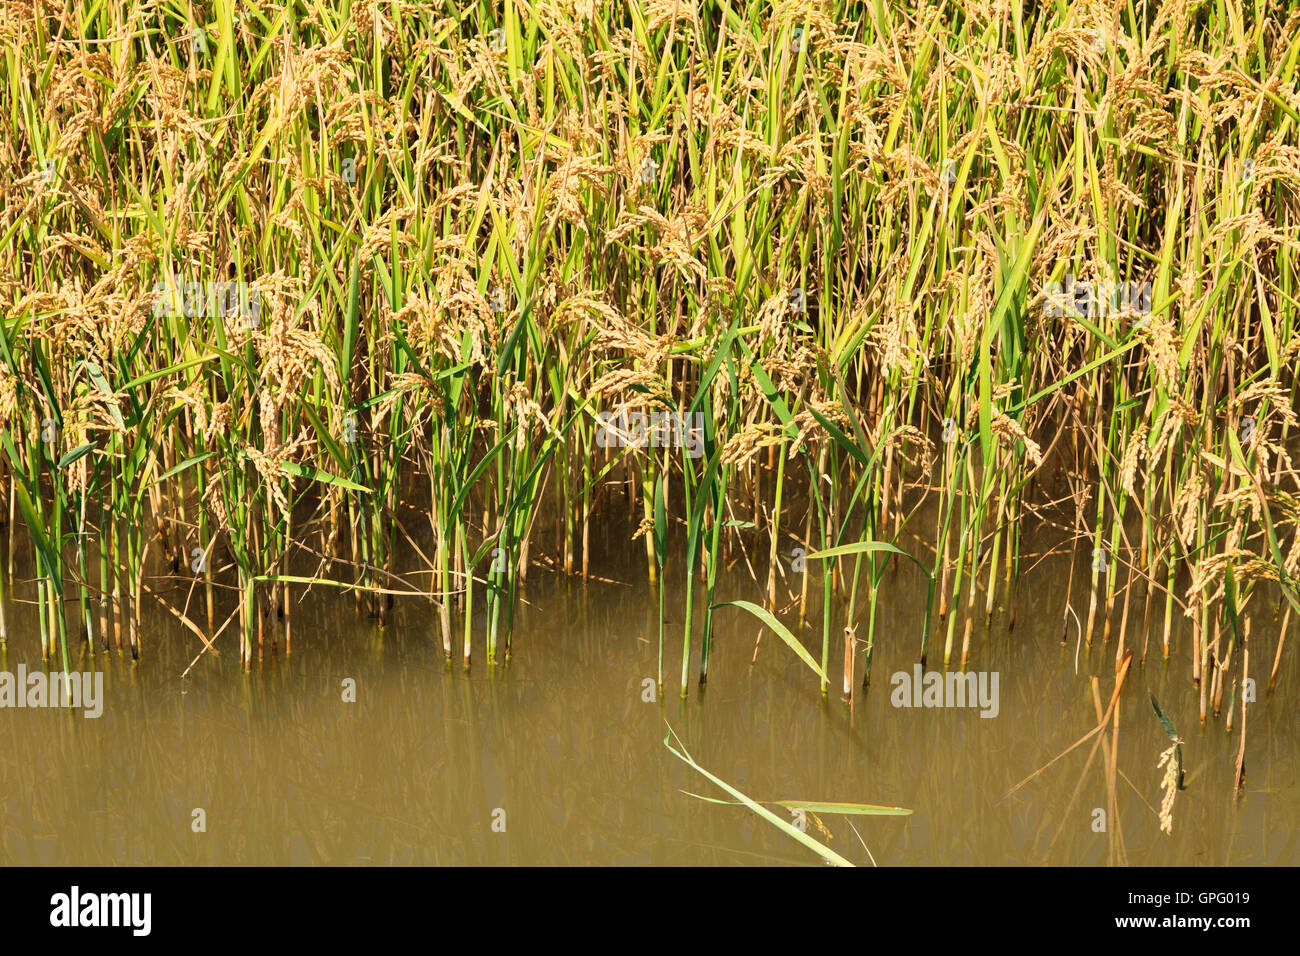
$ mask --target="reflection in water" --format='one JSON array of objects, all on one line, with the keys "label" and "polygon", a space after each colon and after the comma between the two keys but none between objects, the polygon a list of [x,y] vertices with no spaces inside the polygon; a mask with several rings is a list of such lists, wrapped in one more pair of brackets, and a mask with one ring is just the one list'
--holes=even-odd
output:
[{"label": "reflection in water", "polygon": [[[1021,587],[1017,628],[976,627],[970,668],[1000,674],[998,717],[983,720],[977,708],[894,708],[889,676],[915,664],[923,608],[905,596],[925,592],[915,571],[904,566],[886,580],[871,691],[854,706],[819,699],[816,677],[769,633],[755,652],[757,623],[740,609],[721,608],[708,690],[688,698],[643,702],[643,680],[656,669],[655,602],[644,585],[530,583],[534,606],[521,606],[513,660],[490,671],[477,658],[471,672],[445,666],[429,610],[400,604],[385,632],[352,614],[349,595],[315,593],[295,612],[293,654],[241,673],[235,653],[204,657],[181,683],[198,641],[164,612],[147,622],[145,658],[136,666],[114,654],[82,657],[73,667],[103,670],[106,700],[100,720],[53,709],[0,711],[0,789],[4,803],[0,858],[5,864],[814,864],[819,859],[746,809],[696,800],[683,791],[726,798],[662,746],[670,723],[699,764],[754,798],[861,802],[911,807],[911,817],[824,817],[831,848],[859,864],[870,862],[849,821],[879,864],[1104,864],[1118,848],[1131,864],[1300,864],[1297,774],[1296,654],[1285,660],[1277,694],[1250,707],[1245,793],[1234,800],[1232,784],[1238,738],[1215,719],[1202,730],[1185,667],[1133,662],[1119,707],[1117,811],[1105,833],[1093,832],[1094,810],[1109,805],[1101,753],[1081,781],[1090,741],[1007,796],[1008,791],[1097,725],[1088,676],[1096,673],[1104,704],[1114,688],[1114,644],[1080,655],[1061,644],[1062,568],[1047,561]],[[1177,795],[1172,835],[1159,832],[1160,754],[1169,744],[1147,701],[1154,690],[1183,737],[1188,787]],[[13,604],[3,670],[41,666],[32,606]],[[1259,660],[1272,661],[1276,633],[1257,638]],[[207,832],[191,832],[194,809],[204,810]],[[346,678],[355,679],[356,703],[342,700]],[[664,673],[681,668],[670,643]],[[753,589],[737,579],[730,594]],[[828,839],[810,818],[809,833]]]}]

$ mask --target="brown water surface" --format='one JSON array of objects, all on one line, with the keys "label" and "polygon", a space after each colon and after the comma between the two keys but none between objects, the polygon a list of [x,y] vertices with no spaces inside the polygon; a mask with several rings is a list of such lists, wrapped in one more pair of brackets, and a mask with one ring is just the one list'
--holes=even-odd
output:
[{"label": "brown water surface", "polygon": [[[999,672],[999,714],[987,720],[971,709],[901,709],[891,705],[890,674],[911,669],[917,658],[925,589],[914,568],[890,573],[883,590],[871,691],[850,710],[836,691],[823,702],[813,673],[769,632],[755,651],[758,626],[739,608],[720,609],[709,686],[678,699],[682,609],[669,600],[664,694],[645,703],[643,680],[656,674],[657,634],[653,594],[632,568],[621,576],[631,584],[579,584],[535,573],[516,625],[513,659],[489,670],[478,647],[471,671],[446,666],[428,608],[400,604],[386,630],[355,614],[350,596],[315,591],[295,613],[292,650],[242,674],[229,634],[221,657],[203,656],[184,682],[181,677],[200,645],[163,611],[147,621],[143,660],[80,653],[79,667],[103,669],[107,696],[101,719],[59,710],[0,709],[1,862],[8,864],[822,864],[814,855],[745,808],[701,801],[684,792],[727,798],[663,745],[670,725],[699,764],[754,798],[862,802],[912,808],[909,817],[823,817],[831,848],[859,864],[1210,864],[1300,864],[1300,721],[1296,653],[1288,654],[1275,696],[1263,697],[1277,637],[1257,621],[1250,665],[1262,698],[1248,708],[1246,792],[1232,794],[1238,733],[1226,734],[1222,716],[1199,727],[1181,620],[1170,664],[1160,663],[1156,634],[1145,667],[1135,663],[1122,695],[1118,746],[1118,818],[1094,833],[1095,808],[1108,807],[1101,751],[1084,776],[1091,740],[1008,796],[1008,791],[1097,725],[1088,676],[1097,673],[1103,704],[1114,690],[1114,643],[1081,653],[1061,641],[1065,565],[1048,560],[1020,582],[1017,626],[1008,631],[1005,609],[973,631],[971,669]],[[1172,835],[1159,832],[1160,754],[1168,744],[1147,700],[1154,689],[1185,740],[1186,789],[1177,795]],[[33,606],[11,602],[3,670],[40,666]],[[719,598],[759,598],[752,582],[734,576],[719,586]],[[820,657],[820,613],[814,605],[801,638]],[[1131,610],[1129,643],[1141,649],[1141,611]],[[206,832],[191,830],[193,809],[205,810]],[[342,700],[346,678],[356,681],[356,703]],[[830,650],[834,669],[843,659],[838,632]],[[827,840],[812,818],[808,832]]]}]

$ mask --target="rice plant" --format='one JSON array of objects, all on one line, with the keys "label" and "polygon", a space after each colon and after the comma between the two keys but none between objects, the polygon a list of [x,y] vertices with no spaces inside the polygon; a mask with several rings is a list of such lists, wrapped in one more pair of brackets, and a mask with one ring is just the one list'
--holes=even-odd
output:
[{"label": "rice plant", "polygon": [[[1297,603],[1300,548],[1294,446],[1300,20],[1288,4],[1001,5],[669,0],[325,5],[311,0],[120,5],[34,1],[3,4],[0,387],[5,490],[35,555],[45,655],[64,657],[76,638],[145,654],[141,603],[164,600],[207,648],[237,647],[242,665],[291,649],[292,606],[312,587],[342,588],[383,626],[392,600],[427,602],[447,661],[510,657],[515,607],[539,554],[567,573],[589,576],[593,520],[642,538],[653,601],[682,588],[681,692],[708,679],[714,615],[730,604],[753,612],[808,663],[825,695],[842,638],[845,697],[868,680],[874,643],[890,639],[964,667],[995,612],[1014,626],[1025,530],[1047,528],[1088,577],[1083,642],[1183,661],[1207,720],[1246,671],[1249,640],[1271,639],[1271,692]],[[895,635],[876,616],[903,555],[923,566],[924,632]],[[676,414],[690,429],[669,438],[603,433],[608,414]],[[199,609],[173,600],[174,578],[203,592]],[[1193,624],[1186,648],[1170,641],[1179,614]],[[743,557],[751,582],[719,573]],[[810,589],[822,619],[805,628]]]}]

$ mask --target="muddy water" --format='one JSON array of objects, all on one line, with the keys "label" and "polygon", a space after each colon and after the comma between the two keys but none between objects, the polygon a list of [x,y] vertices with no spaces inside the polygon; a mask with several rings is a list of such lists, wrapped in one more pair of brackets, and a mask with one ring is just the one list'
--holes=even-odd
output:
[{"label": "muddy water", "polygon": [[[293,653],[241,674],[230,637],[223,657],[204,656],[181,681],[199,643],[163,613],[148,620],[144,658],[137,666],[110,653],[79,664],[104,671],[106,701],[99,720],[57,710],[0,709],[0,861],[7,864],[822,864],[811,853],[744,808],[704,802],[686,794],[727,797],[664,748],[670,725],[701,765],[756,799],[866,802],[912,808],[911,817],[826,817],[808,820],[809,831],[859,864],[1288,864],[1300,864],[1300,674],[1290,653],[1274,696],[1248,708],[1246,792],[1234,798],[1232,784],[1238,736],[1226,734],[1222,717],[1199,727],[1185,632],[1176,629],[1173,661],[1135,665],[1121,699],[1116,806],[1103,833],[1093,829],[1108,800],[1101,754],[1084,773],[1091,740],[1009,795],[1010,790],[1097,724],[1088,677],[1095,672],[1104,702],[1114,687],[1114,644],[1085,653],[1061,642],[1065,565],[1048,560],[1021,582],[1016,627],[1008,631],[1005,608],[973,632],[971,669],[999,673],[999,714],[984,719],[973,709],[895,708],[889,675],[911,669],[917,657],[925,588],[907,566],[885,580],[871,690],[850,710],[835,691],[823,702],[814,675],[769,633],[756,647],[756,623],[738,608],[720,610],[709,688],[679,701],[681,609],[669,601],[664,697],[645,703],[642,681],[656,671],[656,608],[639,570],[610,575],[632,583],[568,584],[536,573],[518,617],[513,660],[490,671],[478,656],[469,672],[446,666],[426,608],[399,606],[386,630],[355,616],[351,599],[326,590],[312,594],[293,619]],[[1159,754],[1168,745],[1146,699],[1154,689],[1185,740],[1186,789],[1177,795],[1172,835],[1159,832]],[[33,608],[9,603],[10,642],[0,670],[39,666]],[[1278,636],[1256,619],[1250,670],[1264,689]],[[736,576],[719,586],[719,596],[755,599],[754,585]],[[809,626],[802,639],[819,657],[821,632]],[[343,680],[355,680],[356,702],[343,701]],[[204,810],[205,832],[192,829],[198,808]],[[838,635],[831,660],[843,661]]]}]

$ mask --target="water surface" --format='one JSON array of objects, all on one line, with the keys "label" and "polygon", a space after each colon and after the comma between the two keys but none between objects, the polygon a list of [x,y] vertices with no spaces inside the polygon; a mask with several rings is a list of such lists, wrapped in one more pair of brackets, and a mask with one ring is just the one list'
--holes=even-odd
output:
[{"label": "water surface", "polygon": [[[1238,738],[1217,718],[1200,727],[1181,620],[1171,663],[1134,664],[1120,705],[1117,819],[1094,833],[1094,809],[1108,806],[1101,752],[1084,776],[1090,741],[1008,796],[1008,791],[1096,726],[1088,676],[1096,673],[1104,703],[1114,687],[1114,643],[1083,654],[1061,641],[1065,565],[1054,558],[1035,567],[1020,584],[1017,624],[1008,630],[1005,609],[973,631],[971,669],[999,672],[999,714],[990,720],[969,709],[899,709],[891,705],[889,676],[916,662],[925,590],[917,572],[902,566],[884,587],[871,690],[849,709],[833,686],[830,700],[820,698],[815,676],[769,632],[756,647],[757,623],[738,608],[720,609],[709,686],[679,700],[681,608],[669,599],[664,695],[647,704],[642,681],[656,672],[656,608],[641,564],[611,576],[629,583],[581,583],[534,571],[508,663],[488,669],[479,646],[470,672],[445,663],[429,609],[401,603],[386,628],[355,614],[351,597],[317,590],[295,611],[292,654],[271,656],[244,674],[229,636],[222,657],[205,656],[181,679],[200,644],[163,611],[147,617],[143,660],[80,653],[79,667],[103,669],[107,696],[101,719],[56,710],[0,710],[0,791],[4,804],[0,859],[4,864],[525,864],[822,865],[814,855],[744,808],[704,802],[686,794],[727,797],[663,746],[670,725],[701,765],[756,799],[866,802],[912,808],[911,817],[823,817],[831,848],[859,864],[1280,864],[1300,864],[1300,715],[1295,707],[1296,654],[1285,660],[1277,694],[1248,708],[1246,791],[1235,798],[1232,785]],[[1177,796],[1172,835],[1159,832],[1159,754],[1169,744],[1147,701],[1154,689],[1184,738],[1188,787]],[[0,669],[40,666],[33,607],[10,601],[10,641]],[[1263,695],[1278,636],[1256,620],[1251,665]],[[719,587],[719,597],[758,599],[741,563]],[[1140,643],[1141,613],[1131,612],[1129,644]],[[832,667],[843,661],[837,610]],[[192,832],[193,809],[205,811],[207,832]],[[819,656],[820,629],[800,632]],[[347,678],[356,681],[356,703],[342,700]],[[827,840],[812,818],[808,831]]]}]

